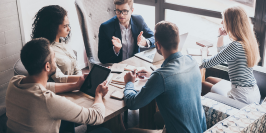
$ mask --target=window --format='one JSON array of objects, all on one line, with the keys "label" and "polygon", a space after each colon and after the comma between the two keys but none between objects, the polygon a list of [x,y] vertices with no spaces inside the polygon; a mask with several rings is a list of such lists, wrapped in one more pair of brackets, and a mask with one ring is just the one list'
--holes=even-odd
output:
[{"label": "window", "polygon": [[228,7],[237,5],[243,7],[247,12],[250,17],[254,17],[255,11],[255,4],[256,0],[166,0],[166,3],[168,3],[185,6],[198,8],[210,10],[220,12],[227,8]]},{"label": "window", "polygon": [[155,8],[156,7],[147,5],[139,4],[134,3],[134,10],[133,14],[141,15],[144,19],[144,20],[148,26],[152,31],[154,31],[155,23]]},{"label": "window", "polygon": [[[155,21],[156,23],[163,20],[167,20],[176,23],[179,28],[181,33],[188,32],[192,34],[196,34],[204,39],[210,40],[216,43],[217,39],[218,29],[221,20],[221,11],[231,6],[241,6],[246,10],[254,25],[254,30],[256,34],[257,39],[259,43],[260,54],[262,59],[259,65],[262,66],[266,60],[264,57],[266,50],[265,51],[266,25],[266,19],[263,18],[266,14],[266,0],[134,0],[136,3],[146,5],[155,6]],[[154,14],[148,10],[141,9],[144,11],[140,13],[149,12],[149,16],[150,15]],[[230,41],[228,38],[225,42]]]},{"label": "window", "polygon": [[[199,15],[188,13],[177,11],[167,9],[165,12],[165,20],[168,21],[175,23],[179,28],[180,35],[181,34],[188,33],[191,35],[201,38],[205,40],[208,40],[213,43],[216,44],[218,36],[218,30],[221,25],[221,19],[210,17]],[[225,43],[229,43],[230,41],[228,37],[227,36]]]}]

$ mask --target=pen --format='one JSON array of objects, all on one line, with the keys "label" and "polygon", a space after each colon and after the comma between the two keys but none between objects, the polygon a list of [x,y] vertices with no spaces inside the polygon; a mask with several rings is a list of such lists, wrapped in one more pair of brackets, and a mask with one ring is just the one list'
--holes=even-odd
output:
[{"label": "pen", "polygon": [[[134,71],[130,71],[133,73],[134,73]],[[138,75],[138,73],[135,74]]]},{"label": "pen", "polygon": [[[140,78],[144,78],[144,76],[139,76]],[[134,75],[134,71],[130,71],[133,73]],[[139,73],[136,73],[137,76]]]}]

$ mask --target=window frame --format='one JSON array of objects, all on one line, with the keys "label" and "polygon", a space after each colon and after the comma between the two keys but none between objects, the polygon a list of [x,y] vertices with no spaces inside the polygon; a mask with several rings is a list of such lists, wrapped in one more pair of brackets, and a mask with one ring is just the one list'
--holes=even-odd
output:
[{"label": "window frame", "polygon": [[[189,13],[200,15],[217,18],[222,18],[221,12],[210,10],[192,7],[191,7],[180,5],[170,3],[166,3],[165,0],[134,0],[134,4],[135,3],[146,5],[155,6],[155,23],[157,23],[163,20],[165,20],[165,10],[167,9]],[[260,66],[264,66],[264,61],[266,40],[266,0],[256,0],[255,9],[255,13],[254,17],[250,17],[254,26],[254,30],[259,44],[259,48],[261,59],[261,60],[258,65]]]}]

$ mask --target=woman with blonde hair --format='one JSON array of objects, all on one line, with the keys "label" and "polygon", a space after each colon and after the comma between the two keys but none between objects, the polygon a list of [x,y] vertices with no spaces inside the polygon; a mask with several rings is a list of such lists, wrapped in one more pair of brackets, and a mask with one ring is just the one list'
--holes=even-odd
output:
[{"label": "woman with blonde hair", "polygon": [[[260,102],[260,92],[253,74],[253,67],[259,62],[260,58],[258,44],[253,30],[251,25],[251,21],[244,9],[238,6],[234,7],[231,7],[222,12],[222,17],[223,19],[221,23],[223,27],[219,29],[219,36],[217,44],[217,49],[219,53],[209,59],[204,59],[207,55],[207,48],[203,48],[202,52],[203,58],[203,62],[200,68],[209,68],[215,66],[224,62],[228,62],[228,71],[230,82],[222,79],[211,77],[207,78],[205,82],[202,83],[202,94],[205,94],[210,91],[216,93],[220,94],[239,101],[245,103],[250,104],[255,102],[258,103]],[[229,45],[224,45],[223,39],[227,34],[232,41]]]}]

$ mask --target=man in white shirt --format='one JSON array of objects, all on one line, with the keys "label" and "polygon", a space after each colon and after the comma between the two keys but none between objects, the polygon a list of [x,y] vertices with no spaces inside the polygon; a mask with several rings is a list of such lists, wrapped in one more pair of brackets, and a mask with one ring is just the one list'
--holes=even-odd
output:
[{"label": "man in white shirt", "polygon": [[98,57],[101,63],[117,63],[129,58],[140,51],[140,48],[147,48],[154,47],[154,41],[155,43],[153,32],[149,29],[144,20],[140,15],[132,15],[134,10],[133,5],[133,0],[113,0],[116,8],[115,10],[116,16],[100,25],[99,34]]},{"label": "man in white shirt", "polygon": [[[58,133],[61,121],[64,120],[84,124],[97,125],[103,123],[105,115],[105,106],[102,99],[108,91],[108,88],[105,82],[99,85],[96,90],[94,103],[91,108],[85,108],[80,106],[61,96],[54,94],[57,93],[73,90],[68,90],[56,87],[47,87],[47,81],[50,75],[54,74],[56,69],[55,54],[51,48],[48,40],[44,38],[38,38],[32,40],[24,45],[21,51],[21,60],[23,64],[28,72],[28,76],[18,75],[12,78],[9,83],[6,95],[6,114],[8,118],[7,123],[7,133],[18,133],[16,132],[25,133]],[[84,81],[84,77],[82,77],[77,82],[72,84],[76,89],[80,88]],[[97,129],[97,132],[111,132],[107,129]]]}]

